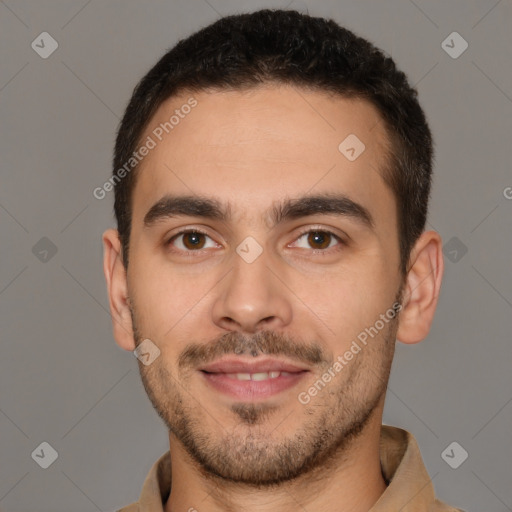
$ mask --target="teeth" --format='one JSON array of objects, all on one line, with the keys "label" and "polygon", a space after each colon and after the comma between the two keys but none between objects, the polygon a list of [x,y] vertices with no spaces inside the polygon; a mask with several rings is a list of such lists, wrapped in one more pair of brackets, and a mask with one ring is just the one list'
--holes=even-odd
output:
[{"label": "teeth", "polygon": [[255,373],[250,375],[251,380],[256,381],[260,381],[265,380],[269,378],[269,374],[264,372],[260,373]]},{"label": "teeth", "polygon": [[248,380],[259,381],[270,379],[274,379],[282,375],[291,375],[290,373],[284,372],[274,371],[269,372],[249,373],[230,373],[226,374],[227,377],[233,379],[248,381]]}]

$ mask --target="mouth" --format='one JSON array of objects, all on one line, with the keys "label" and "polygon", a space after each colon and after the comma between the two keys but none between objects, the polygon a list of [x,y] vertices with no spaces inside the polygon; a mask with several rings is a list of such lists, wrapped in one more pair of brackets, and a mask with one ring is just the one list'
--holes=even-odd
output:
[{"label": "mouth", "polygon": [[214,390],[241,401],[260,401],[286,391],[295,386],[309,373],[308,369],[287,361],[267,358],[250,361],[232,357],[222,359],[204,367],[199,370],[202,374],[208,386]]}]

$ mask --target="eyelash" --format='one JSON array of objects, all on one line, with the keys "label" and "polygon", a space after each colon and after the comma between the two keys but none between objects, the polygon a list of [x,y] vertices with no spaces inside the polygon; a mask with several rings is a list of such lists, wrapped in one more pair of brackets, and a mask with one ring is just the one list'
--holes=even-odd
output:
[{"label": "eyelash", "polygon": [[[330,235],[339,242],[336,247],[331,247],[324,249],[310,249],[313,254],[325,256],[334,251],[331,250],[339,251],[344,246],[346,246],[346,242],[338,235],[326,229],[316,228],[309,228],[300,232],[295,241],[297,241],[305,235],[311,233],[318,233]],[[173,241],[182,235],[190,233],[198,233],[210,238],[208,234],[200,229],[196,228],[188,228],[176,233],[165,242],[165,246],[171,246]],[[206,249],[192,250],[185,250],[178,249],[176,251],[191,257],[195,257],[195,255],[201,255]]]}]

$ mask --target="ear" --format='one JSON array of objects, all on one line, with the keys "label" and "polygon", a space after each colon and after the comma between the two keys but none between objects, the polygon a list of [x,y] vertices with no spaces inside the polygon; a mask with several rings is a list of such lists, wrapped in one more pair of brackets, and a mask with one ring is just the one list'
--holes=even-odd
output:
[{"label": "ear", "polygon": [[444,269],[444,263],[442,249],[442,241],[440,235],[434,231],[425,231],[418,239],[411,252],[409,271],[407,273],[404,291],[403,308],[400,313],[398,331],[396,336],[399,341],[409,344],[420,342],[428,335],[433,319],[438,300]]},{"label": "ear", "polygon": [[103,233],[102,237],[104,252],[103,268],[107,285],[111,315],[113,324],[113,331],[114,337],[118,345],[125,350],[132,351],[136,349],[134,338],[127,289],[127,276],[123,263],[121,246],[118,231],[114,229],[109,229]]}]

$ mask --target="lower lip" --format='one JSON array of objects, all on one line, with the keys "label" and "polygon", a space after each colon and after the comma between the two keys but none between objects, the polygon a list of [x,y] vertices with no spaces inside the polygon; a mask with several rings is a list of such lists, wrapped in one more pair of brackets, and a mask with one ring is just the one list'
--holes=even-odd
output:
[{"label": "lower lip", "polygon": [[264,399],[278,394],[295,386],[309,372],[305,371],[301,371],[290,375],[281,375],[275,378],[258,381],[233,379],[222,373],[211,373],[201,372],[208,383],[215,389],[238,400],[253,401],[256,399]]}]

